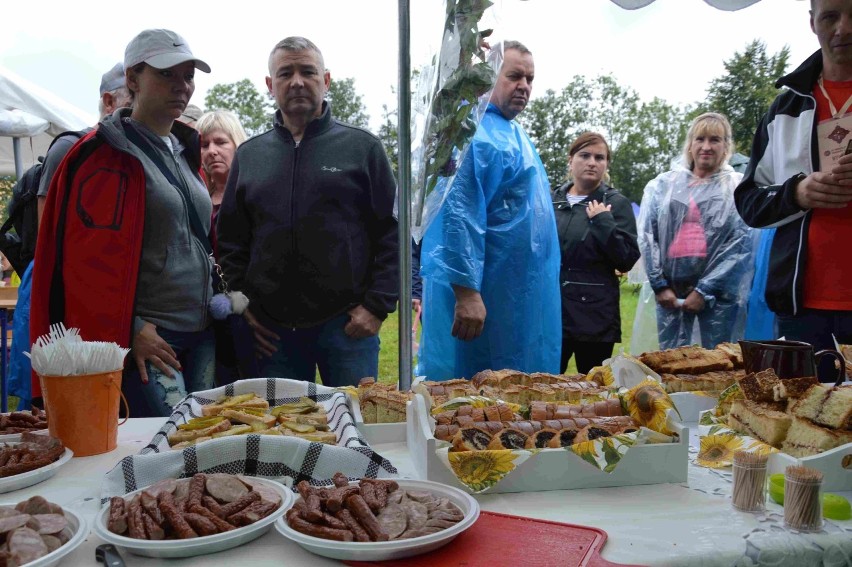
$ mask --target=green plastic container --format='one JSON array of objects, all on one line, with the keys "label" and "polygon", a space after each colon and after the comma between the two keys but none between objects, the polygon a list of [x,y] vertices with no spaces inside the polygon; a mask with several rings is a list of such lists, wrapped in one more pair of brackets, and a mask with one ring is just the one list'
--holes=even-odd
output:
[{"label": "green plastic container", "polygon": [[778,504],[783,506],[784,502],[784,487],[785,477],[784,473],[770,474],[769,481],[769,494],[773,501],[774,501]]}]

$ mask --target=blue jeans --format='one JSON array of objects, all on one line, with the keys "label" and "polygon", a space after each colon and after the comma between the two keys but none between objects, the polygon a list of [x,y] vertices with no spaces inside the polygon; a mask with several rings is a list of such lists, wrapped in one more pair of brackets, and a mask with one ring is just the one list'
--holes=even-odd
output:
[{"label": "blue jeans", "polygon": [[342,331],[351,318],[346,312],[322,324],[308,328],[293,328],[270,324],[265,325],[282,339],[276,344],[278,350],[271,356],[256,358],[248,347],[248,343],[253,344],[253,333],[243,318],[235,322],[239,328],[235,329],[235,338],[239,336],[237,351],[244,373],[248,355],[252,361],[248,369],[249,375],[259,377],[280,377],[314,382],[318,367],[323,385],[333,387],[358,384],[360,379],[366,377],[378,378],[378,360],[380,341],[378,335],[361,339],[352,339]]},{"label": "blue jeans", "polygon": [[[832,337],[832,333],[839,344],[852,344],[852,312],[810,309],[804,308],[796,316],[786,315],[777,315],[778,333],[786,339],[810,343],[816,352],[827,349],[836,350]],[[834,382],[838,376],[833,357],[825,356],[820,362],[817,372],[820,382]]]},{"label": "blue jeans", "polygon": [[128,401],[131,417],[168,417],[177,403],[189,393],[206,390],[213,388],[215,360],[215,338],[212,328],[197,332],[179,332],[158,327],[157,332],[174,350],[181,365],[181,371],[173,370],[174,376],[170,377],[164,374],[150,362],[146,362],[146,371],[149,379],[147,384],[142,384],[140,375],[131,351],[123,374],[122,389]]}]

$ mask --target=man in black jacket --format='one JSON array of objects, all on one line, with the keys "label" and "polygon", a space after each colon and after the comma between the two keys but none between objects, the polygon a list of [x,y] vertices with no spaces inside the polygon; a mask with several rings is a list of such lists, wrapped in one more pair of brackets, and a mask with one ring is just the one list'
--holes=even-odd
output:
[{"label": "man in black jacket", "polygon": [[360,378],[378,375],[379,330],[388,313],[394,311],[398,296],[398,256],[397,223],[393,216],[395,185],[392,170],[379,140],[367,131],[333,120],[330,104],[323,100],[331,80],[318,47],[305,38],[291,37],[280,41],[270,53],[267,85],[278,106],[273,129],[240,145],[234,158],[219,215],[218,242],[221,263],[230,287],[244,292],[251,301],[244,320],[252,330],[257,358],[255,367],[243,365],[249,375],[285,377],[313,381],[318,366],[324,385],[356,384]]},{"label": "man in black jacket", "polygon": [[[745,222],[754,227],[777,227],[771,250],[766,288],[767,305],[778,315],[778,333],[787,338],[811,343],[818,350],[833,347],[833,334],[840,343],[852,343],[852,266],[849,243],[852,238],[852,148],[852,115],[846,111],[852,101],[852,0],[811,0],[810,24],[822,47],[794,71],[777,82],[776,87],[788,87],[775,100],[756,131],[748,170],[735,193],[737,207]],[[827,357],[819,375],[824,381],[837,377]]]}]

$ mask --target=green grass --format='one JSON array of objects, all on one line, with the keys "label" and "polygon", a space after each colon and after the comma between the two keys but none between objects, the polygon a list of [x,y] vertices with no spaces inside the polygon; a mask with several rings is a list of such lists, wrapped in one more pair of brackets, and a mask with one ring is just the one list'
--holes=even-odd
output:
[{"label": "green grass", "polygon": [[[396,382],[398,377],[399,344],[398,327],[398,313],[394,312],[387,317],[380,331],[381,348],[379,358],[379,380],[389,382]],[[621,290],[622,342],[615,345],[614,353],[618,352],[622,346],[628,353],[639,294],[638,286],[622,283]],[[565,373],[576,373],[576,365],[573,356]]]}]

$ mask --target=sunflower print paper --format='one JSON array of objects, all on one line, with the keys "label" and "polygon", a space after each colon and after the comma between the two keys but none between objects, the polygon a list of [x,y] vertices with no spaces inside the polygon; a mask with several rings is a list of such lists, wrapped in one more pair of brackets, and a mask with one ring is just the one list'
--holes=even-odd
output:
[{"label": "sunflower print paper", "polygon": [[622,398],[627,411],[636,423],[658,432],[668,435],[672,433],[667,426],[667,410],[671,409],[677,412],[676,408],[660,383],[652,379],[646,379],[626,392]]},{"label": "sunflower print paper", "polygon": [[630,447],[634,445],[638,433],[634,432],[610,437],[605,437],[572,445],[569,449],[586,462],[607,473],[612,472]]},{"label": "sunflower print paper", "polygon": [[734,453],[742,449],[743,445],[743,440],[739,437],[733,434],[720,434],[718,435],[709,435],[701,438],[700,443],[700,450],[697,459],[697,464],[704,467],[711,468],[723,468],[731,466]]},{"label": "sunflower print paper", "polygon": [[[494,486],[529,456],[529,452],[523,451],[499,450],[485,450],[481,451],[473,451],[451,452],[447,453],[451,468],[460,481],[474,491],[479,492],[486,490]],[[514,462],[519,459],[518,463]]]},{"label": "sunflower print paper", "polygon": [[604,385],[606,387],[612,386],[615,381],[611,366],[605,365],[603,366],[598,366],[591,369],[584,379],[587,381],[594,381]]}]

